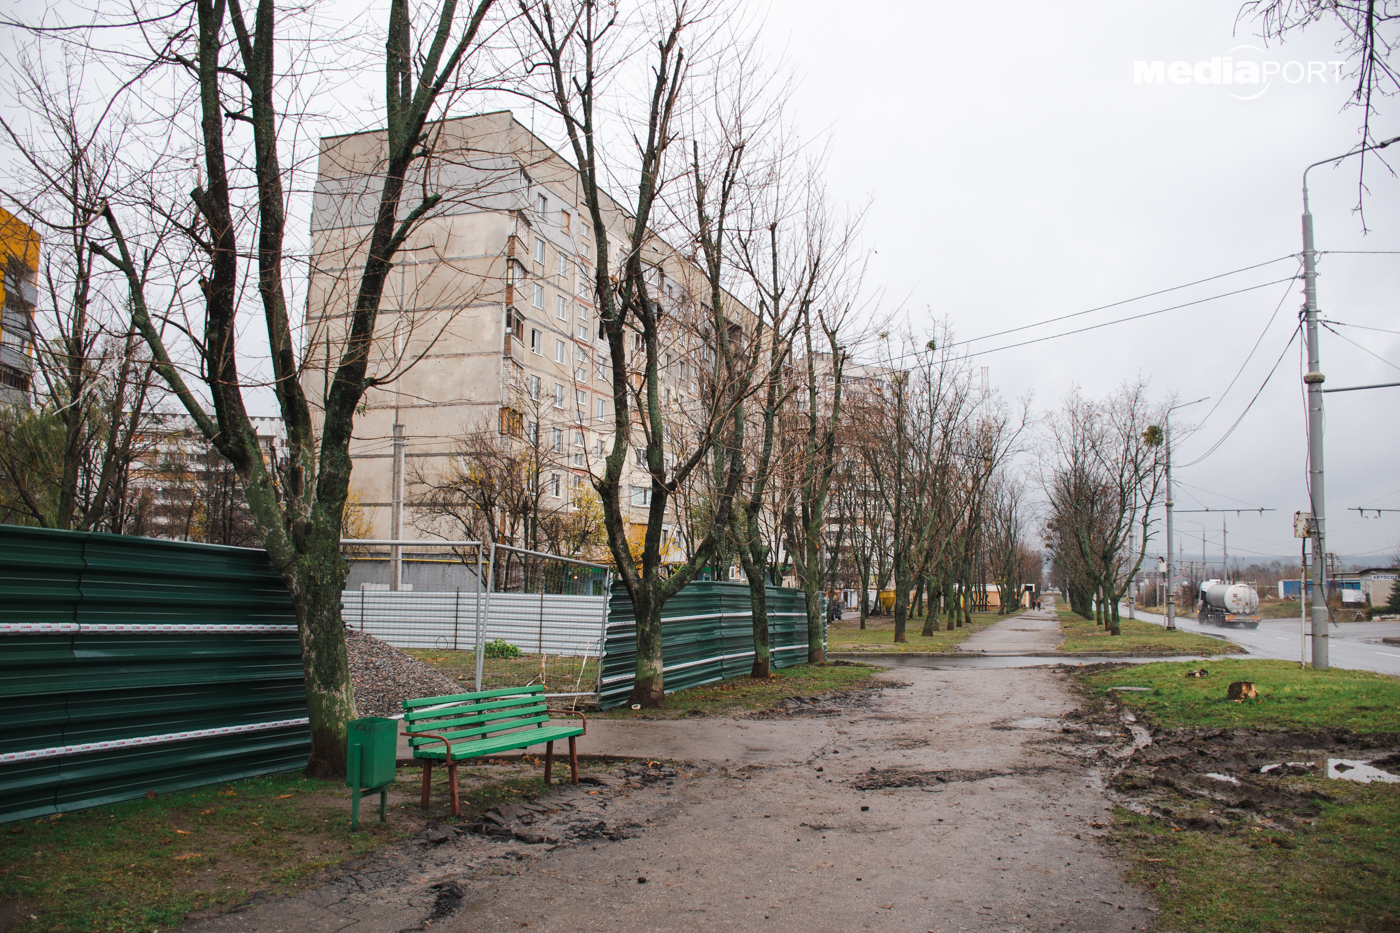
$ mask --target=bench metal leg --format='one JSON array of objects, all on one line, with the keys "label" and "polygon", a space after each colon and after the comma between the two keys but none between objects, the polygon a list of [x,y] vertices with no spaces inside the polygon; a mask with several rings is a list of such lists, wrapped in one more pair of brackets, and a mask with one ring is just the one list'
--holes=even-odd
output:
[{"label": "bench metal leg", "polygon": [[569,736],[569,746],[571,773],[571,783],[575,785],[579,783],[576,736]]},{"label": "bench metal leg", "polygon": [[423,763],[422,783],[421,792],[420,807],[425,810],[429,809],[430,803],[430,787],[432,763],[431,760],[425,759]]},{"label": "bench metal leg", "polygon": [[546,752],[544,768],[544,781],[547,786],[551,785],[552,775],[553,753],[554,742],[550,741],[546,743]]},{"label": "bench metal leg", "polygon": [[456,761],[449,761],[447,764],[449,778],[451,805],[451,811],[454,817],[460,817],[461,813],[458,784],[457,779],[457,765]]}]

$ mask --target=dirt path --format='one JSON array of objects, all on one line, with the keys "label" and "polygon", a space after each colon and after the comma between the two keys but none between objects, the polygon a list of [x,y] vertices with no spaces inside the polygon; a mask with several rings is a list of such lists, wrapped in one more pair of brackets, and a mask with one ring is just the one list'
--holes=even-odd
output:
[{"label": "dirt path", "polygon": [[1063,641],[1058,619],[1052,610],[1031,610],[1003,620],[968,637],[959,647],[959,651],[979,654],[1017,656],[1032,655],[1055,651]]},{"label": "dirt path", "polygon": [[661,726],[671,730],[668,751],[690,761],[674,775],[660,768],[607,779],[610,786],[561,789],[524,817],[541,834],[557,833],[565,844],[552,848],[471,833],[436,832],[360,871],[302,895],[270,901],[190,928],[205,933],[229,931],[398,931],[423,928],[459,931],[691,931],[771,929],[786,931],[1131,931],[1151,928],[1147,896],[1123,882],[1120,864],[1093,839],[1108,810],[1095,774],[1055,720],[1075,705],[1059,674],[1036,668],[991,671],[900,670],[904,682],[866,705],[785,719],[680,721],[636,724],[637,735]]}]

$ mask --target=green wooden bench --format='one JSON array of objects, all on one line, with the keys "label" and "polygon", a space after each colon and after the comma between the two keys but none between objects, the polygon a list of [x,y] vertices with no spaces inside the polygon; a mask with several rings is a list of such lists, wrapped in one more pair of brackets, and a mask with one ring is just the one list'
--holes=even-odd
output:
[{"label": "green wooden bench", "polygon": [[[423,762],[421,807],[429,807],[431,773],[434,762],[444,762],[448,772],[453,816],[461,816],[456,762],[542,744],[546,746],[544,773],[546,784],[552,779],[554,741],[568,738],[572,784],[578,784],[576,737],[586,734],[586,718],[579,712],[549,710],[544,700],[542,684],[525,687],[507,688],[464,694],[403,700],[405,729],[415,758]],[[583,724],[553,725],[550,715],[578,715]]]}]

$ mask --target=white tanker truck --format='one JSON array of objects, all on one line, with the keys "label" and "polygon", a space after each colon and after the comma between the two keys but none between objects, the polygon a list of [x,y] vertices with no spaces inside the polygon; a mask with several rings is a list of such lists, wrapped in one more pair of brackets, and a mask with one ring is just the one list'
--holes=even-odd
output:
[{"label": "white tanker truck", "polygon": [[1233,584],[1218,580],[1208,580],[1201,584],[1199,602],[1198,621],[1202,624],[1212,624],[1224,627],[1243,627],[1253,629],[1259,626],[1259,616],[1254,614],[1258,608],[1259,598],[1253,587],[1245,584]]}]

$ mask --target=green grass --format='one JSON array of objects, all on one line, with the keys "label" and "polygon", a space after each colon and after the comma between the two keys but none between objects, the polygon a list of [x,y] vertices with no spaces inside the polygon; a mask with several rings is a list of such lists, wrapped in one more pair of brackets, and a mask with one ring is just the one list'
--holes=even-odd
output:
[{"label": "green grass", "polygon": [[1057,611],[1065,641],[1058,649],[1063,652],[1089,652],[1100,655],[1122,653],[1146,655],[1160,654],[1213,655],[1244,652],[1242,648],[1227,641],[1178,630],[1174,632],[1155,624],[1124,618],[1120,620],[1121,635],[1114,636],[1096,623],[1068,610]]},{"label": "green grass", "polygon": [[[870,617],[867,621],[867,629],[859,629],[858,617],[852,612],[848,619],[830,624],[827,631],[829,652],[877,651],[882,652],[934,652],[953,651],[971,635],[1003,619],[1010,618],[992,613],[974,613],[971,622],[952,631],[941,630],[927,637],[920,634],[924,623],[923,618],[911,618],[906,629],[907,643],[894,643],[894,620],[889,616]],[[946,629],[946,616],[938,620],[942,629]]]},{"label": "green grass", "polygon": [[[1100,692],[1111,686],[1143,686],[1151,692],[1115,692],[1122,703],[1146,714],[1156,724],[1166,729],[1246,727],[1280,731],[1307,731],[1324,728],[1340,728],[1358,732],[1400,732],[1400,679],[1376,673],[1336,669],[1317,671],[1288,661],[1216,659],[1206,662],[1151,663],[1084,676],[1083,682]],[[1246,680],[1256,684],[1260,699],[1233,703],[1225,698],[1229,682]],[[1184,677],[1185,671],[1202,667],[1209,671],[1207,678]]]},{"label": "green grass", "polygon": [[[417,805],[419,769],[404,767],[392,789],[388,823],[378,823],[377,797],[364,798],[360,831],[350,832],[348,791],[338,783],[312,779],[293,773],[214,785],[18,823],[0,826],[0,924],[8,906],[17,921],[6,933],[101,931],[112,933],[142,933],[179,927],[189,913],[227,908],[258,892],[293,888],[311,874],[379,848],[421,828],[425,817]],[[496,800],[537,796],[545,788],[530,761],[506,766],[463,770],[461,781],[465,805],[475,810]],[[433,815],[448,819],[445,790],[434,788]]]},{"label": "green grass", "polygon": [[665,709],[648,711],[633,711],[624,706],[597,715],[606,718],[676,718],[695,715],[723,714],[772,708],[782,698],[797,695],[810,695],[833,690],[842,690],[862,685],[878,672],[879,668],[854,664],[836,664],[818,665],[805,664],[774,671],[767,680],[757,680],[744,676],[716,683],[691,688],[667,695]]},{"label": "green grass", "polygon": [[1393,831],[1400,822],[1400,786],[1308,778],[1291,779],[1322,791],[1335,800],[1322,804],[1318,819],[1290,834],[1253,826],[1232,834],[1178,832],[1156,820],[1121,809],[1116,812],[1110,837],[1131,864],[1129,879],[1152,892],[1161,911],[1160,928],[1188,933],[1312,933],[1319,930],[1386,931],[1400,929],[1400,836]]}]

